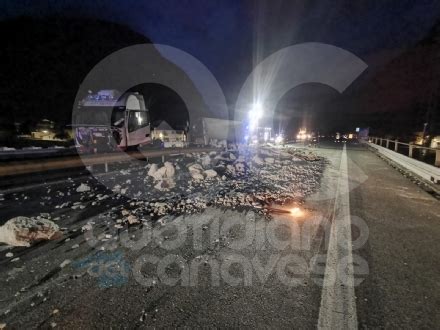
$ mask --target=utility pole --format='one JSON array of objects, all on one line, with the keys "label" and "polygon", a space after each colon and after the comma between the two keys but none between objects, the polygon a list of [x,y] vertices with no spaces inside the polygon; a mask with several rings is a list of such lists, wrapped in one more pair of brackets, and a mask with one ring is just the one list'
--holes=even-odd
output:
[{"label": "utility pole", "polygon": [[422,145],[426,144],[425,143],[425,139],[426,129],[428,125],[427,121],[426,123],[425,121],[422,135]]}]

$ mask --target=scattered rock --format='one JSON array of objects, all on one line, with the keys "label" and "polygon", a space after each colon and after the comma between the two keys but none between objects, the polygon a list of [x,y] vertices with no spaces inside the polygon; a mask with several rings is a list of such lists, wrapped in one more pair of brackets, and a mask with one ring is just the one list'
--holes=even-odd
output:
[{"label": "scattered rock", "polygon": [[131,224],[135,224],[140,222],[138,218],[134,215],[129,215],[127,218],[128,223]]},{"label": "scattered rock", "polygon": [[36,219],[24,217],[17,217],[9,220],[2,226],[0,228],[0,241],[9,245],[16,246],[23,246],[28,247],[32,244],[39,241],[44,240],[58,239],[63,236],[57,224],[49,220],[43,219],[36,220]]},{"label": "scattered rock", "polygon": [[88,231],[93,229],[93,227],[91,223],[87,223],[86,225],[82,226],[81,231],[82,229],[82,232]]},{"label": "scattered rock", "polygon": [[236,172],[241,173],[241,174],[245,172],[245,167],[244,163],[236,163],[235,166]]},{"label": "scattered rock", "polygon": [[264,165],[264,161],[257,155],[252,158],[252,162],[257,165]]},{"label": "scattered rock", "polygon": [[235,167],[232,165],[228,164],[226,167],[227,171],[230,175],[235,176],[236,172]]},{"label": "scattered rock", "polygon": [[86,192],[91,190],[91,189],[87,184],[81,183],[80,186],[77,187],[76,192]]},{"label": "scattered rock", "polygon": [[64,268],[65,267],[71,263],[71,260],[67,259],[65,260],[60,264],[60,268]]},{"label": "scattered rock", "polygon": [[148,174],[149,176],[153,176],[154,174],[158,169],[158,165],[156,164],[152,164],[150,168],[149,169]]},{"label": "scattered rock", "polygon": [[[155,164],[147,165],[143,170],[149,174],[144,175],[133,168],[131,179],[123,178],[116,189],[119,193],[109,198],[120,199],[122,192],[126,190],[126,195],[137,199],[127,203],[123,209],[109,211],[106,216],[116,222],[112,227],[122,229],[127,224],[145,223],[146,219],[160,219],[166,215],[189,214],[201,211],[209,205],[231,208],[246,207],[263,214],[267,213],[266,205],[274,203],[300,202],[306,196],[312,193],[319,185],[319,180],[325,165],[325,161],[314,161],[323,159],[309,152],[287,147],[270,147],[256,148],[245,146],[235,146],[233,151],[213,151],[209,153],[193,153],[172,157],[173,161],[165,162],[162,167]],[[97,194],[95,198],[97,202],[110,197]],[[135,179],[139,173],[142,180]],[[82,201],[92,196],[88,194]]]},{"label": "scattered rock", "polygon": [[217,172],[215,170],[209,169],[210,170],[205,170],[204,173],[206,177],[206,179],[208,179],[213,178],[217,176]]},{"label": "scattered rock", "polygon": [[164,166],[166,170],[165,174],[166,178],[173,178],[175,174],[175,169],[172,163],[168,162],[166,162],[165,161]]},{"label": "scattered rock", "polygon": [[151,175],[155,180],[161,180],[165,175],[167,170],[168,169],[164,166],[160,168]]},{"label": "scattered rock", "polygon": [[202,166],[205,167],[205,168],[210,166],[211,164],[211,157],[208,155],[206,155],[206,156],[202,158]]}]

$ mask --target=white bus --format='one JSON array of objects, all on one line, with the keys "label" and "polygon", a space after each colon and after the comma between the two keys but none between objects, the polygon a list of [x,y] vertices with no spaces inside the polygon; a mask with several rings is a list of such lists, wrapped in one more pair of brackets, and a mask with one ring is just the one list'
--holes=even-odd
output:
[{"label": "white bus", "polygon": [[124,150],[135,148],[145,144],[151,143],[151,133],[149,113],[145,106],[143,96],[137,93],[125,93],[121,95],[117,90],[102,90],[95,94],[91,93],[81,101],[79,102],[78,107],[74,112],[72,125],[75,132],[75,143],[80,153],[93,153],[99,150],[111,151],[119,149]]}]

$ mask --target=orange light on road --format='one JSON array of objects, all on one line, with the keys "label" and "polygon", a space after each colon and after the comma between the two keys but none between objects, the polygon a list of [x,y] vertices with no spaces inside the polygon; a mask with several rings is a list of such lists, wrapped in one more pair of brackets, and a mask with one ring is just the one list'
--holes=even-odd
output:
[{"label": "orange light on road", "polygon": [[294,216],[295,217],[299,217],[303,215],[304,213],[299,207],[295,207],[290,210],[290,214]]}]

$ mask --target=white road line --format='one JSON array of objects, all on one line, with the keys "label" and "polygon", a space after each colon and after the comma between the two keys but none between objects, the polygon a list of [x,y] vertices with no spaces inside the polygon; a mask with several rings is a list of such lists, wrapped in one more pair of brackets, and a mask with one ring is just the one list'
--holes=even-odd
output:
[{"label": "white road line", "polygon": [[332,223],[329,242],[321,300],[318,324],[318,328],[323,329],[357,329],[356,303],[355,299],[353,269],[351,228],[348,175],[347,154],[345,144],[342,153],[339,171],[339,177],[336,192]]}]

